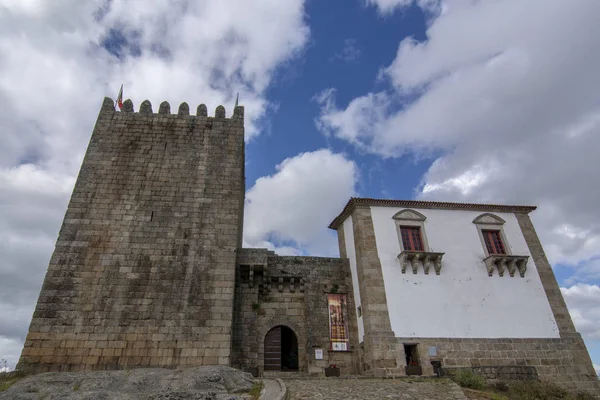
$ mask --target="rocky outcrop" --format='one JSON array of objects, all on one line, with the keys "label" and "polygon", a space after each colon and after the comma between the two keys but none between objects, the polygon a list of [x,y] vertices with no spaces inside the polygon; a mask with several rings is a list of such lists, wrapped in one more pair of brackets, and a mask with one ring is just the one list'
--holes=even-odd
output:
[{"label": "rocky outcrop", "polygon": [[112,371],[45,373],[31,376],[20,381],[4,392],[0,393],[0,400],[32,400],[36,399],[52,400],[56,399],[77,400],[147,400],[239,400],[247,398],[241,394],[249,392],[253,385],[253,379],[251,375],[229,367],[221,366],[207,366],[180,370],[155,368]]}]

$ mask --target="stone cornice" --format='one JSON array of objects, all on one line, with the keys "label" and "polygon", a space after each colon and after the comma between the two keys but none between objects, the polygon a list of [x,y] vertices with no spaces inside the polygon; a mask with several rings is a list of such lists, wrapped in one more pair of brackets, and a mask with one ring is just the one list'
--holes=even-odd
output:
[{"label": "stone cornice", "polygon": [[396,207],[419,209],[436,209],[459,210],[490,212],[517,213],[528,213],[535,210],[536,206],[503,205],[493,204],[459,203],[412,200],[372,199],[374,198],[356,198],[352,197],[348,202],[340,214],[330,223],[329,228],[336,230],[357,206],[367,206]]}]

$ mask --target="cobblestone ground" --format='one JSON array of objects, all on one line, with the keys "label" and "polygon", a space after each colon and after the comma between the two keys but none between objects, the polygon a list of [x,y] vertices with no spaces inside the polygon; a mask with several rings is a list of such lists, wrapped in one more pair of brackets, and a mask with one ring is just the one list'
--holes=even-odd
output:
[{"label": "cobblestone ground", "polygon": [[341,379],[332,378],[328,379],[283,379],[288,389],[288,400],[324,399],[331,400],[364,400],[397,399],[442,400],[463,400],[467,399],[460,388],[455,384],[448,381],[412,382],[408,380],[376,379]]}]

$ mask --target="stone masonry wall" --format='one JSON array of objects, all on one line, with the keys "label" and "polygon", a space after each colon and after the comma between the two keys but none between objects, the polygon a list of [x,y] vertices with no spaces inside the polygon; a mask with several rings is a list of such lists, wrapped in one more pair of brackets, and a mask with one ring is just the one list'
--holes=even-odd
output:
[{"label": "stone masonry wall", "polygon": [[206,106],[198,106],[197,116],[190,116],[187,104],[181,104],[178,114],[170,114],[169,103],[162,103],[158,114],[153,113],[149,101],[143,102],[138,114],[129,100],[124,103],[123,112],[114,112],[112,99],[105,98],[84,159],[45,278],[18,367],[38,371],[112,369],[139,366],[156,366],[229,365],[230,355],[236,249],[241,242],[244,187],[244,146],[243,107],[236,107],[233,117],[226,119],[224,107],[217,107],[216,117],[207,117]]},{"label": "stone masonry wall", "polygon": [[[433,369],[430,363],[431,359],[442,361],[442,368],[449,370],[460,368],[471,367],[474,372],[486,375],[495,375],[495,379],[503,379],[502,373],[509,374],[511,379],[530,379],[530,369],[501,369],[497,367],[534,367],[537,375],[541,378],[553,381],[569,389],[586,390],[596,394],[600,389],[600,382],[595,374],[590,374],[587,361],[589,357],[584,342],[578,334],[571,337],[554,339],[546,338],[522,339],[460,339],[438,338],[398,338],[398,347],[403,349],[403,344],[417,344],[420,364],[423,368],[424,375],[433,375]],[[435,346],[438,354],[434,357],[430,357],[428,350],[430,346]]]},{"label": "stone masonry wall", "polygon": [[[264,249],[243,249],[238,255],[238,270],[236,288],[236,303],[234,317],[233,366],[260,375],[264,368],[264,339],[269,330],[279,325],[287,326],[294,331],[298,339],[300,372],[322,375],[325,367],[334,364],[341,368],[341,374],[358,374],[358,349],[356,320],[349,267],[347,261],[336,258],[278,256]],[[348,323],[350,338],[350,351],[346,352],[329,351],[329,322],[327,294],[332,292],[346,293],[348,300]],[[315,360],[315,348],[323,348],[324,360]],[[250,267],[252,267],[252,279],[250,279]],[[270,291],[267,282],[271,282]]]},{"label": "stone masonry wall", "polygon": [[363,349],[364,354],[360,354],[361,370],[364,374],[380,377],[392,377],[404,375],[403,365],[405,365],[403,348],[398,348],[395,336],[391,328],[381,265],[377,251],[375,235],[370,207],[356,207],[351,215],[353,226],[355,252],[364,328]]}]

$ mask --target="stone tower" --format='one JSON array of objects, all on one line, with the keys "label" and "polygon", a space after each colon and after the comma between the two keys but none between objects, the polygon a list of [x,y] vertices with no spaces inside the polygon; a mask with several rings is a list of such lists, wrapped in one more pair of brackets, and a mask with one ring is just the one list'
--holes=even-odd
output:
[{"label": "stone tower", "polygon": [[224,107],[218,106],[214,117],[208,117],[206,106],[200,105],[195,116],[189,114],[189,106],[182,102],[176,115],[171,113],[168,102],[161,103],[158,113],[153,113],[150,101],[144,101],[136,113],[130,100],[124,103],[123,112],[115,112],[111,98],[105,97],[54,250],[17,368],[38,371],[65,371],[114,369],[130,366],[166,366],[229,365],[230,360],[235,278],[236,250],[241,247],[244,193],[244,108],[236,106],[232,118],[226,118]]}]

